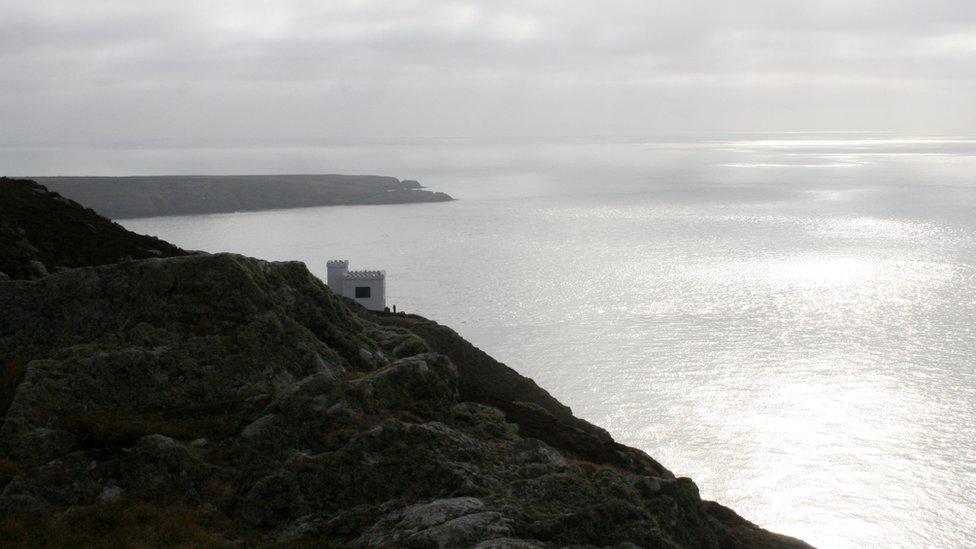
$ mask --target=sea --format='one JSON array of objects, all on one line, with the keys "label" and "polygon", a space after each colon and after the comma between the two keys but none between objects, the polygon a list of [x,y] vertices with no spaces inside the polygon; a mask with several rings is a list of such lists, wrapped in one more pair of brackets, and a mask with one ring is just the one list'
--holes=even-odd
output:
[{"label": "sea", "polygon": [[336,207],[122,220],[124,226],[195,250],[236,252],[270,260],[299,260],[324,280],[328,259],[349,259],[353,269],[385,269],[389,305],[445,323],[494,357],[538,382],[579,416],[605,428],[620,442],[643,449],[678,475],[693,477],[704,497],[727,505],[754,523],[822,547],[976,547],[976,137],[964,135],[898,135],[883,133],[779,133],[496,139],[404,139],[339,143],[127,148],[29,152],[34,160],[56,159],[62,173],[136,174],[147,173],[362,173],[409,178],[458,198],[451,203]]}]

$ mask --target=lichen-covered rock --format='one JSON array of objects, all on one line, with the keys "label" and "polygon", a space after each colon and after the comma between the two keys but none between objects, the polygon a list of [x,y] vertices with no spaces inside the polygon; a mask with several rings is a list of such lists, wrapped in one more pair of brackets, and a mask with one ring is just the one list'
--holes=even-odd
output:
[{"label": "lichen-covered rock", "polygon": [[484,502],[480,499],[471,497],[456,497],[415,504],[383,516],[366,532],[355,541],[357,545],[381,547],[388,546],[428,546],[451,547],[467,545],[473,541],[505,536],[513,534],[512,521],[498,512],[486,511]]},{"label": "lichen-covered rock", "polygon": [[409,545],[448,547],[458,547],[489,538],[508,536],[514,534],[514,521],[497,512],[487,511],[464,515],[415,533],[406,540]]}]

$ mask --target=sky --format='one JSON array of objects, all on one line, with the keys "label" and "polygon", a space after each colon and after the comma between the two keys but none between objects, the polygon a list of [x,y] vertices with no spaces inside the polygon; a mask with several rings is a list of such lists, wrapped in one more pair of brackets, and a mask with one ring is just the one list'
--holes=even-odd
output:
[{"label": "sky", "polygon": [[963,132],[976,128],[976,0],[641,0],[397,1],[287,0],[268,1],[6,0],[0,3],[0,144],[7,146],[75,144],[95,147],[137,143],[295,143],[417,138],[638,135],[675,132],[848,131]]}]

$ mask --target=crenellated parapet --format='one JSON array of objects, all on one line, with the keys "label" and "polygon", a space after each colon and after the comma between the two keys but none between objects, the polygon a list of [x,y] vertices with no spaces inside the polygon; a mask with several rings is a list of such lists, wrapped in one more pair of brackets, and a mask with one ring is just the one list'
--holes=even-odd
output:
[{"label": "crenellated parapet", "polygon": [[342,276],[343,280],[379,280],[385,278],[385,271],[381,270],[363,270],[359,271],[348,271]]}]

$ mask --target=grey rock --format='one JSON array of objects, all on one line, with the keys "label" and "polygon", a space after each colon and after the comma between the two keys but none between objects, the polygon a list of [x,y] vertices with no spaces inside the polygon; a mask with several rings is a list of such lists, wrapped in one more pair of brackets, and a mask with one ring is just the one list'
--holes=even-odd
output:
[{"label": "grey rock", "polygon": [[41,261],[35,260],[30,261],[30,266],[34,273],[38,277],[45,277],[50,275],[47,268]]},{"label": "grey rock", "polygon": [[104,488],[98,498],[98,501],[107,503],[119,501],[122,497],[123,491],[121,487],[114,485],[109,485]]},{"label": "grey rock", "polygon": [[540,463],[558,468],[565,467],[569,464],[565,457],[555,449],[542,441],[535,439],[525,438],[517,441],[513,448],[517,454],[517,459],[524,463]]},{"label": "grey rock", "polygon": [[413,505],[396,514],[399,519],[397,524],[397,528],[414,529],[422,529],[441,524],[450,519],[463,515],[483,510],[485,505],[481,499],[472,497],[460,497],[456,498],[441,499],[426,503]]},{"label": "grey rock", "polygon": [[275,537],[276,542],[284,544],[294,544],[303,539],[311,539],[315,537],[325,528],[329,521],[330,516],[324,515],[314,514],[303,515],[292,522],[281,527],[277,531]]},{"label": "grey rock", "polygon": [[513,534],[513,521],[496,512],[481,512],[462,516],[418,532],[409,537],[409,542],[434,543],[439,547],[455,547],[469,544],[487,538],[509,536]]},{"label": "grey rock", "polygon": [[470,497],[459,497],[438,500],[410,506],[384,516],[356,542],[368,546],[385,546],[399,544],[446,547],[468,545],[479,540],[512,535],[512,522],[497,512],[485,511],[485,504],[481,499]]}]

